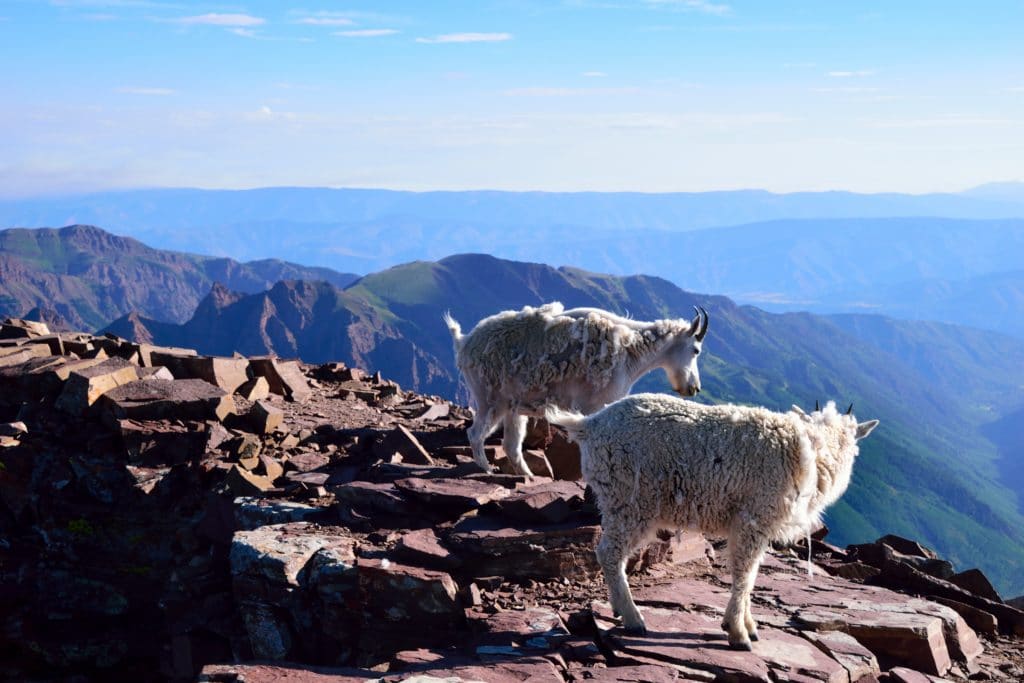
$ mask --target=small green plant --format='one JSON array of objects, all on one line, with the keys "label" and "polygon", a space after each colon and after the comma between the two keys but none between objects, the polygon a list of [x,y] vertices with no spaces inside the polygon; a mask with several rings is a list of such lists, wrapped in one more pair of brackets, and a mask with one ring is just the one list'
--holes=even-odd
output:
[{"label": "small green plant", "polygon": [[83,518],[69,520],[67,527],[68,531],[77,536],[81,536],[85,537],[94,535],[95,531],[89,521]]}]

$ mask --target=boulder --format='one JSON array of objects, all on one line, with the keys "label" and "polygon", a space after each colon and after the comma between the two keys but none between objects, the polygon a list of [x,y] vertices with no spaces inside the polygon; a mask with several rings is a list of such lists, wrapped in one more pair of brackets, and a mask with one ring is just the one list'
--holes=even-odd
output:
[{"label": "boulder", "polygon": [[179,362],[187,373],[187,378],[203,379],[213,385],[218,387],[231,394],[250,379],[249,370],[249,361],[244,358],[203,357],[182,358]]},{"label": "boulder", "polygon": [[406,561],[411,564],[448,571],[458,568],[461,564],[461,560],[443,545],[432,528],[425,528],[408,532],[402,535],[396,544],[395,551],[397,557]]},{"label": "boulder", "polygon": [[980,597],[997,602],[1003,602],[1003,600],[982,571],[976,568],[972,568],[948,577],[939,577],[946,578],[952,583]]},{"label": "boulder", "polygon": [[263,377],[267,380],[271,392],[282,395],[291,400],[298,402],[305,402],[311,395],[311,390],[305,377],[302,373],[297,361],[283,361],[270,357],[257,357],[249,360],[253,375]]},{"label": "boulder", "polygon": [[395,640],[394,630],[408,631],[419,635],[425,643],[435,640],[435,635],[456,629],[464,620],[463,610],[457,596],[458,588],[451,576],[445,572],[401,564],[384,559],[360,558],[357,563],[364,626],[368,630],[363,634]]},{"label": "boulder", "polygon": [[284,419],[284,412],[280,409],[263,400],[259,400],[254,403],[247,416],[249,423],[256,433],[261,434],[268,434],[282,427]]},{"label": "boulder", "polygon": [[[75,415],[82,415],[102,396],[111,390],[137,382],[138,377],[135,365],[119,358],[112,358],[88,367],[80,367],[71,371],[56,404],[57,409]],[[130,417],[126,415],[118,417]]]},{"label": "boulder", "polygon": [[117,422],[118,429],[127,459],[131,464],[146,466],[176,465],[199,460],[204,456],[210,436],[209,426],[201,422],[180,423],[163,420],[155,421],[145,421],[124,419]]},{"label": "boulder", "polygon": [[0,325],[0,339],[10,339],[36,337],[44,336],[51,334],[50,329],[45,323],[13,318],[7,318]]},{"label": "boulder", "polygon": [[265,399],[269,397],[270,391],[269,384],[265,377],[259,376],[248,380],[238,387],[235,391],[236,394],[250,401],[256,401]]},{"label": "boulder", "polygon": [[161,419],[222,420],[235,412],[235,405],[231,395],[203,380],[195,379],[180,380],[155,380],[135,381],[121,386],[105,395],[103,409],[116,419],[157,420]]},{"label": "boulder", "polygon": [[800,634],[809,640],[830,657],[840,663],[847,670],[850,682],[869,681],[881,674],[880,669],[876,656],[852,636],[841,631],[811,632],[807,631]]},{"label": "boulder", "polygon": [[393,454],[398,453],[401,457],[401,462],[418,465],[435,465],[434,460],[414,435],[404,426],[399,425],[387,434],[381,442],[374,448],[375,456],[385,460],[390,460]]}]

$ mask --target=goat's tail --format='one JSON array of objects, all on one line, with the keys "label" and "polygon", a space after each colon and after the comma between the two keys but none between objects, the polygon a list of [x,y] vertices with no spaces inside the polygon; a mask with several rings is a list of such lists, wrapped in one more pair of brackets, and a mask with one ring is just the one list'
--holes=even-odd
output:
[{"label": "goat's tail", "polygon": [[457,350],[461,345],[463,338],[460,324],[454,319],[449,311],[446,311],[443,315],[443,319],[453,339],[454,344]]},{"label": "goat's tail", "polygon": [[569,439],[578,442],[584,435],[584,431],[586,416],[578,412],[564,410],[553,405],[548,405],[545,409],[544,417],[548,423],[562,427],[567,431]]}]

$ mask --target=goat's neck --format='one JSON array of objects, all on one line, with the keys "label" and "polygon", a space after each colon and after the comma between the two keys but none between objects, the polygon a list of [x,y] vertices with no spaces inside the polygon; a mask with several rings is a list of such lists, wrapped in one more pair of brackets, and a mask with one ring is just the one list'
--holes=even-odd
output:
[{"label": "goat's neck", "polygon": [[626,367],[630,383],[634,382],[647,373],[665,365],[666,356],[674,340],[674,334],[656,327],[657,323],[651,323],[636,332],[635,342],[629,347],[629,355],[630,359]]}]

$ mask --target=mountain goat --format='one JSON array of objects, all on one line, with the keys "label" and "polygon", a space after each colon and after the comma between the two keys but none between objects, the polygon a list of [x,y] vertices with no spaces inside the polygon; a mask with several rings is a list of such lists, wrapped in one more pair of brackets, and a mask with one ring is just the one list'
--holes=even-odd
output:
[{"label": "mountain goat", "polygon": [[583,477],[593,490],[602,516],[602,536],[596,550],[609,590],[611,604],[628,632],[645,633],[647,629],[629,590],[624,567],[629,556],[659,529],[696,527],[708,533],[728,535],[733,587],[723,623],[731,647],[751,650],[751,640],[757,640],[756,624],[750,610],[750,596],[762,557],[770,541],[793,541],[817,522],[824,508],[838,499],[847,488],[860,441],[878,425],[877,419],[858,424],[850,411],[839,415],[833,402],[810,414],[796,410],[781,414],[763,408],[732,405],[703,405],[660,394],[640,394],[623,398],[589,417],[549,407],[546,420],[563,427],[581,447]]},{"label": "mountain goat", "polygon": [[691,396],[701,391],[697,360],[708,325],[707,313],[701,307],[692,321],[669,319],[643,323],[592,307],[564,310],[560,303],[554,302],[542,306],[502,312],[481,320],[466,336],[450,314],[443,316],[454,341],[456,364],[471,393],[474,419],[468,433],[475,461],[486,471],[490,470],[484,450],[484,440],[503,422],[503,448],[518,473],[532,475],[521,454],[528,416],[542,416],[545,405],[553,405],[589,413],[627,394],[638,378],[658,367],[664,368],[672,386],[680,394]]}]

